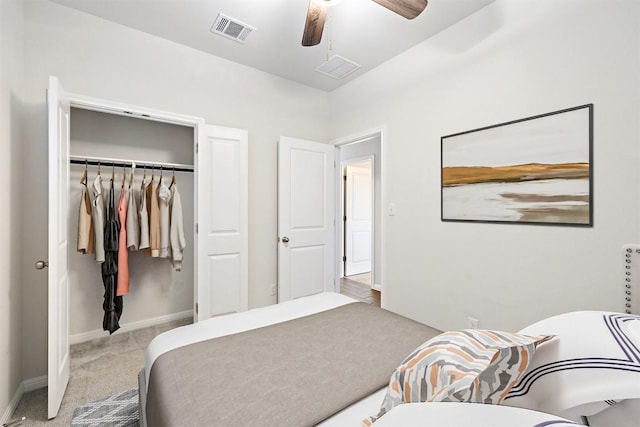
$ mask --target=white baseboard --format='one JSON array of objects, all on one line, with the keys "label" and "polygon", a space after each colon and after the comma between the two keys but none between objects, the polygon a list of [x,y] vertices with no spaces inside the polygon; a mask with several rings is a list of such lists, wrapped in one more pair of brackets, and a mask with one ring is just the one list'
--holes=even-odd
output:
[{"label": "white baseboard", "polygon": [[[180,312],[134,322],[128,323],[120,323],[120,329],[114,333],[116,334],[125,333],[135,330],[157,325],[172,321],[181,320],[186,318],[190,318],[194,315],[192,310],[187,310],[189,311]],[[95,330],[72,335],[68,338],[71,345],[96,339],[108,336],[108,332],[103,330]]]},{"label": "white baseboard", "polygon": [[42,388],[47,387],[48,381],[47,375],[41,376],[25,380],[22,383],[25,393]]},{"label": "white baseboard", "polygon": [[25,393],[42,388],[47,386],[47,376],[41,376],[30,379],[24,380],[19,386],[5,411],[0,419],[0,425],[7,423],[11,421],[11,417],[13,413],[19,404],[24,394]]},{"label": "white baseboard", "polygon": [[24,393],[24,382],[19,385],[19,386],[5,411],[0,419],[0,425],[7,423],[11,420],[11,416],[17,407]]}]

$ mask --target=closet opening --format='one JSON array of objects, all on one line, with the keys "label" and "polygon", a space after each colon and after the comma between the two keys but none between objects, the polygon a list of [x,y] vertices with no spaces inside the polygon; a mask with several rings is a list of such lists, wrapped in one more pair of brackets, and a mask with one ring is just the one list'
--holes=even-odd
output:
[{"label": "closet opening", "polygon": [[88,191],[92,192],[96,179],[100,173],[104,194],[108,194],[111,179],[114,178],[114,194],[116,207],[122,191],[126,198],[133,191],[136,209],[140,217],[142,186],[153,182],[156,197],[161,179],[167,188],[172,181],[180,196],[185,244],[179,271],[174,267],[170,252],[152,258],[150,250],[128,249],[129,292],[122,297],[123,307],[116,334],[174,321],[193,321],[194,281],[194,152],[195,131],[193,127],[71,107],[69,159],[70,164],[69,189],[69,229],[68,264],[69,286],[69,342],[73,344],[107,336],[107,332],[103,330],[103,305],[105,291],[101,271],[101,263],[96,261],[96,253],[86,254],[78,251],[78,211],[84,185],[80,183],[85,173]]}]

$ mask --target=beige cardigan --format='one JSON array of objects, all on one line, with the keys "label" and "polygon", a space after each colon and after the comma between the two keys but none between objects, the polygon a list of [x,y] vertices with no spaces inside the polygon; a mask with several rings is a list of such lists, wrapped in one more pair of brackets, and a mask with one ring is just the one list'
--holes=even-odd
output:
[{"label": "beige cardigan", "polygon": [[147,254],[149,254],[153,257],[159,257],[160,253],[160,213],[155,183],[153,179],[146,188],[146,200],[149,217],[149,249],[147,249]]},{"label": "beige cardigan", "polygon": [[79,209],[78,222],[77,251],[86,254],[90,254],[94,253],[95,247],[95,239],[92,216],[92,207],[90,198],[86,184],[82,184],[82,192]]}]

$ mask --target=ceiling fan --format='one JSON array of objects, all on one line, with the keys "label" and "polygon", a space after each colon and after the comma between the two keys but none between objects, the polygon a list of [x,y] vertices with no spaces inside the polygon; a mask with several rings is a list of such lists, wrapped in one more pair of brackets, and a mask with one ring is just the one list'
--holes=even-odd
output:
[{"label": "ceiling fan", "polygon": [[[320,43],[322,35],[328,6],[337,1],[333,0],[310,0],[306,20],[302,41],[302,46],[314,46]],[[422,13],[427,6],[428,0],[371,0],[376,3],[399,15],[407,19],[413,19]]]}]

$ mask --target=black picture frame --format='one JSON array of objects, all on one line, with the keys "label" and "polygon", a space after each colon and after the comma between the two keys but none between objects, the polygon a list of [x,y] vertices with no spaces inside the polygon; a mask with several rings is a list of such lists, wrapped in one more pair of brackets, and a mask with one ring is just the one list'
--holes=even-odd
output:
[{"label": "black picture frame", "polygon": [[593,227],[593,103],[578,106],[462,132],[441,137],[441,222],[474,222]]}]

